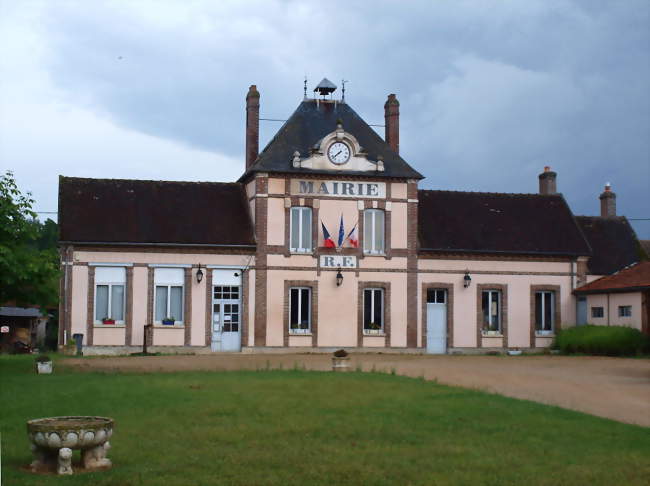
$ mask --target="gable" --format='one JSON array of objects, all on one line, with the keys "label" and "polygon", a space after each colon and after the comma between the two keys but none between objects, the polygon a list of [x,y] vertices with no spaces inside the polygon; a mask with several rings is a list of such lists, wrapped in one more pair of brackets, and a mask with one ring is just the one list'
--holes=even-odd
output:
[{"label": "gable", "polygon": [[[304,100],[258,156],[255,162],[239,180],[247,180],[254,172],[276,172],[294,174],[328,174],[345,173],[346,175],[377,176],[397,178],[422,179],[422,175],[416,171],[396,153],[389,146],[347,103],[313,100]],[[346,134],[353,138],[360,151],[358,170],[330,167],[318,161],[314,164],[313,155],[317,155],[314,150],[323,150],[323,140],[336,134],[339,123]],[[294,152],[298,152],[301,160],[312,159],[311,167],[294,166]],[[380,159],[383,163],[384,171],[373,170]]]}]

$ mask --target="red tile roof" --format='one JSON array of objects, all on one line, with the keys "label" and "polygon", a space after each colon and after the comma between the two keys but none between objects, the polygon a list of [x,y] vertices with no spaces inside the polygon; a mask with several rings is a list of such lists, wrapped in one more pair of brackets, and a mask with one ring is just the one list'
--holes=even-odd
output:
[{"label": "red tile roof", "polygon": [[575,290],[574,293],[593,293],[618,292],[642,290],[646,290],[650,289],[650,261],[643,261],[626,268],[612,275],[605,276],[598,279]]}]

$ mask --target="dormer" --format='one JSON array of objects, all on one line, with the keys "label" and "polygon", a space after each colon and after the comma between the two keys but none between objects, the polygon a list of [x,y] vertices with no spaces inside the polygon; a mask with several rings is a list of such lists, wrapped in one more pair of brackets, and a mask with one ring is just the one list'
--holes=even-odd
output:
[{"label": "dormer", "polygon": [[303,157],[298,151],[294,152],[291,162],[294,169],[338,171],[351,171],[362,172],[366,171],[383,172],[384,168],[382,157],[378,156],[376,161],[370,160],[367,153],[354,135],[344,130],[341,120],[337,120],[336,130],[328,134],[320,140],[311,148],[310,153]]},{"label": "dormer", "polygon": [[256,154],[257,127],[258,93],[256,89],[247,95],[247,120],[252,117],[253,123],[247,123],[247,135],[251,131],[251,156],[246,159],[254,160],[239,180],[246,183],[257,173],[271,174],[320,175],[339,175],[414,180],[423,179],[421,175],[400,157],[398,150],[398,103],[394,95],[390,95],[385,107],[387,134],[390,143],[380,137],[376,131],[358,115],[346,101],[343,92],[338,100],[333,95],[337,88],[332,82],[324,78],[315,89],[315,98],[308,98],[306,86],[304,99],[267,145],[261,153]]}]

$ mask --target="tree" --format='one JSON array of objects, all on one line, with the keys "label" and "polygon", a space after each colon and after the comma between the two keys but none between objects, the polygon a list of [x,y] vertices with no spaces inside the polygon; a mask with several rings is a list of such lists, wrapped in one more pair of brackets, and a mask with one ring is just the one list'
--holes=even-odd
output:
[{"label": "tree", "polygon": [[0,303],[15,301],[17,305],[38,305],[43,308],[56,305],[58,301],[58,283],[59,275],[57,250],[52,245],[54,221],[48,220],[43,226],[38,222],[32,208],[34,201],[28,192],[26,196],[20,192],[11,171],[7,171],[0,179]]}]

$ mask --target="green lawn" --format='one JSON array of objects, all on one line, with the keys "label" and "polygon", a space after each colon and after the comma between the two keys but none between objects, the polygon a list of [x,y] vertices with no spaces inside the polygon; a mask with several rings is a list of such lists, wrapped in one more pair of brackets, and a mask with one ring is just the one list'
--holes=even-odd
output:
[{"label": "green lawn", "polygon": [[[334,373],[295,371],[201,372],[165,374],[119,374],[67,372],[56,362],[54,376],[33,375],[31,357],[0,356],[0,383],[3,485],[184,485],[394,485],[499,484],[538,485],[646,485],[650,477],[650,430],[544,405],[397,376],[375,373]],[[20,469],[31,461],[25,426],[26,420],[47,415],[109,415],[117,420],[109,456],[115,464],[111,471],[68,477],[36,476]]]}]

